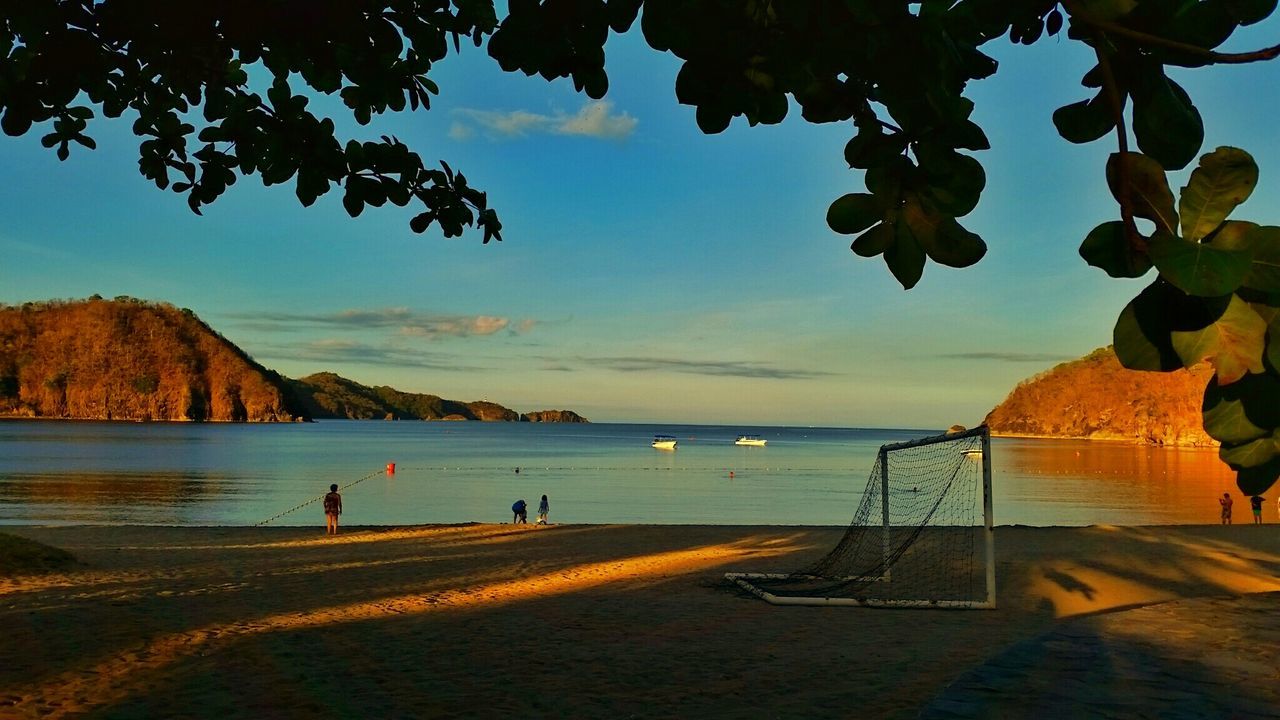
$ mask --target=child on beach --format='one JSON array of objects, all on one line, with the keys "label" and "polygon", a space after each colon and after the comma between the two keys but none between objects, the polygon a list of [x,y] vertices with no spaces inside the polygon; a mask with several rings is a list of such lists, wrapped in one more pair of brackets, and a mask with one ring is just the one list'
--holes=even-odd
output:
[{"label": "child on beach", "polygon": [[522,523],[527,524],[527,507],[526,503],[523,499],[519,499],[512,505],[513,517],[513,524]]},{"label": "child on beach", "polygon": [[1264,499],[1260,496],[1255,495],[1250,498],[1250,502],[1251,506],[1254,524],[1262,524],[1262,510]]},{"label": "child on beach", "polygon": [[338,488],[337,484],[330,485],[330,492],[324,496],[323,503],[327,524],[326,530],[328,535],[336,535],[338,532],[338,517],[342,511],[342,502],[341,495],[337,492]]},{"label": "child on beach", "polygon": [[549,512],[549,503],[547,495],[543,494],[541,498],[540,504],[538,509],[537,524],[542,525],[546,525]]},{"label": "child on beach", "polygon": [[1229,494],[1224,492],[1223,497],[1219,501],[1221,508],[1221,524],[1231,524],[1232,518],[1232,508],[1233,502]]}]

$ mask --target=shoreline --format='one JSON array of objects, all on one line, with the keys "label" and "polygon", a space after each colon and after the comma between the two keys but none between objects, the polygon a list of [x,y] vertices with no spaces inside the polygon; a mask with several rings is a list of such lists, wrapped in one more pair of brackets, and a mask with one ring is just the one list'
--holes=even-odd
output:
[{"label": "shoreline", "polygon": [[726,571],[780,572],[800,568],[835,547],[845,528],[834,526],[523,525],[469,523],[442,525],[350,526],[330,539],[320,526],[3,526],[0,531],[68,550],[82,564],[68,571],[0,579],[0,615],[12,641],[0,646],[0,715],[62,717],[86,712],[146,717],[370,716],[495,717],[512,713],[581,717],[741,717],[761,712],[778,717],[844,716],[855,706],[864,717],[911,717],[958,676],[1005,648],[1041,635],[1068,618],[1190,598],[1280,591],[1280,534],[1275,526],[996,527],[998,609],[981,611],[774,607],[740,592],[722,579]]}]

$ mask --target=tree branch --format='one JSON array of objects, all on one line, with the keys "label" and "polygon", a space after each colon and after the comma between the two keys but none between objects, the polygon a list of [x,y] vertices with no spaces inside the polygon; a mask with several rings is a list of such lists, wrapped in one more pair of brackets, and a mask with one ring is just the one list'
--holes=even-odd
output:
[{"label": "tree branch", "polygon": [[1099,35],[1094,49],[1103,77],[1103,85],[1111,106],[1116,127],[1118,146],[1121,157],[1118,170],[1120,190],[1117,197],[1127,238],[1133,248],[1140,251],[1146,251],[1146,242],[1137,228],[1130,203],[1129,193],[1128,148],[1127,132],[1124,119],[1124,99],[1118,89],[1108,55],[1101,42],[1106,36]]},{"label": "tree branch", "polygon": [[1206,59],[1215,64],[1242,64],[1273,60],[1280,56],[1280,44],[1251,52],[1233,53],[1222,53],[1195,45],[1132,29],[1111,21],[1098,19],[1080,11],[1076,3],[1068,2],[1063,4],[1068,10],[1072,18],[1110,35],[1122,36],[1148,47],[1158,47],[1173,50]]}]

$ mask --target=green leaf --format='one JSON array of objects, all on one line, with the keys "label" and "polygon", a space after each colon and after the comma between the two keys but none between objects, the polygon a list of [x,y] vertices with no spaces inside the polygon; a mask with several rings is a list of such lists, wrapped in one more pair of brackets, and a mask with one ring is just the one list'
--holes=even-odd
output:
[{"label": "green leaf", "polygon": [[[1164,168],[1153,159],[1139,153],[1111,153],[1106,166],[1106,177],[1113,196],[1119,202],[1126,198],[1135,216],[1153,221],[1159,229],[1171,235],[1177,235],[1178,217],[1174,209],[1173,197],[1166,180]],[[1124,188],[1121,181],[1122,167],[1127,171],[1128,187]]]},{"label": "green leaf", "polygon": [[1070,104],[1059,108],[1053,113],[1052,120],[1060,136],[1072,143],[1081,144],[1094,141],[1110,133],[1115,127],[1114,115],[1102,91],[1092,99]]},{"label": "green leaf", "polygon": [[1280,291],[1280,227],[1272,226],[1258,226],[1253,223],[1238,221],[1226,221],[1212,237],[1212,244],[1219,247],[1230,248],[1238,247],[1247,248],[1251,255],[1250,269],[1244,280],[1244,286],[1253,290],[1270,293]]},{"label": "green leaf", "polygon": [[826,218],[829,227],[834,231],[841,234],[855,234],[860,233],[883,219],[884,213],[879,203],[873,195],[864,193],[850,193],[839,198],[830,205]]},{"label": "green leaf", "polygon": [[1182,219],[1182,237],[1192,241],[1197,241],[1209,234],[1223,222],[1234,208],[1249,197],[1258,181],[1258,168],[1252,157],[1245,151],[1231,147],[1219,147],[1214,152],[1202,155],[1198,166],[1192,173],[1188,184],[1181,189],[1179,208]]},{"label": "green leaf", "polygon": [[1135,250],[1127,238],[1123,221],[1110,221],[1097,226],[1087,235],[1078,252],[1089,265],[1102,269],[1110,276],[1116,278],[1137,278],[1146,274],[1152,266],[1151,259],[1144,253]]},{"label": "green leaf", "polygon": [[1234,469],[1239,470],[1263,465],[1280,455],[1280,446],[1272,435],[1268,435],[1245,443],[1234,445],[1223,444],[1219,451],[1220,458]]},{"label": "green leaf", "polygon": [[851,250],[856,254],[862,257],[869,258],[874,257],[884,252],[894,241],[895,229],[892,224],[882,222],[858,236],[851,244]]},{"label": "green leaf", "polygon": [[1211,379],[1205,389],[1202,410],[1205,430],[1215,439],[1223,443],[1241,444],[1269,434],[1280,424],[1280,378],[1267,374],[1260,375],[1250,373],[1236,383],[1221,386],[1215,377]]},{"label": "green leaf", "polygon": [[1214,365],[1220,384],[1228,385],[1240,379],[1248,372],[1265,373],[1262,358],[1265,347],[1266,322],[1245,302],[1233,294],[1225,311],[1209,325],[1197,330],[1175,330],[1170,334],[1174,349],[1187,367],[1206,360]]},{"label": "green leaf", "polygon": [[1248,249],[1230,250],[1203,243],[1190,241],[1158,231],[1148,242],[1148,255],[1162,276],[1178,288],[1190,295],[1204,297],[1212,297],[1230,294],[1240,287],[1251,268],[1252,253]]},{"label": "green leaf", "polygon": [[1113,330],[1113,343],[1117,357],[1126,369],[1166,372],[1182,368],[1183,364],[1172,344],[1171,311],[1176,312],[1183,299],[1178,291],[1162,279],[1158,278],[1124,308]]}]

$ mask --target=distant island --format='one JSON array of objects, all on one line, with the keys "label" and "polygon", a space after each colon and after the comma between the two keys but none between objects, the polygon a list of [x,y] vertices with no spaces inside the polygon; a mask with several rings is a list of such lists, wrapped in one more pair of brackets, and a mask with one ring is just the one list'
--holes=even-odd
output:
[{"label": "distant island", "polygon": [[1203,431],[1201,408],[1203,391],[1214,370],[1207,365],[1166,373],[1132,371],[1121,366],[1112,348],[1108,346],[1094,351],[1080,359],[1064,363],[1020,383],[984,420],[993,433],[1000,435],[1117,440],[1158,445],[1183,446],[1213,446],[1217,443]]},{"label": "distant island", "polygon": [[327,372],[291,380],[261,365],[187,309],[125,297],[108,300],[95,296],[86,300],[34,302],[18,306],[0,305],[0,417],[94,420],[225,422],[288,422],[318,419],[456,420],[587,423],[586,419],[571,410],[540,410],[522,414],[491,401],[459,402],[432,395],[403,392],[387,386],[369,387]]}]

